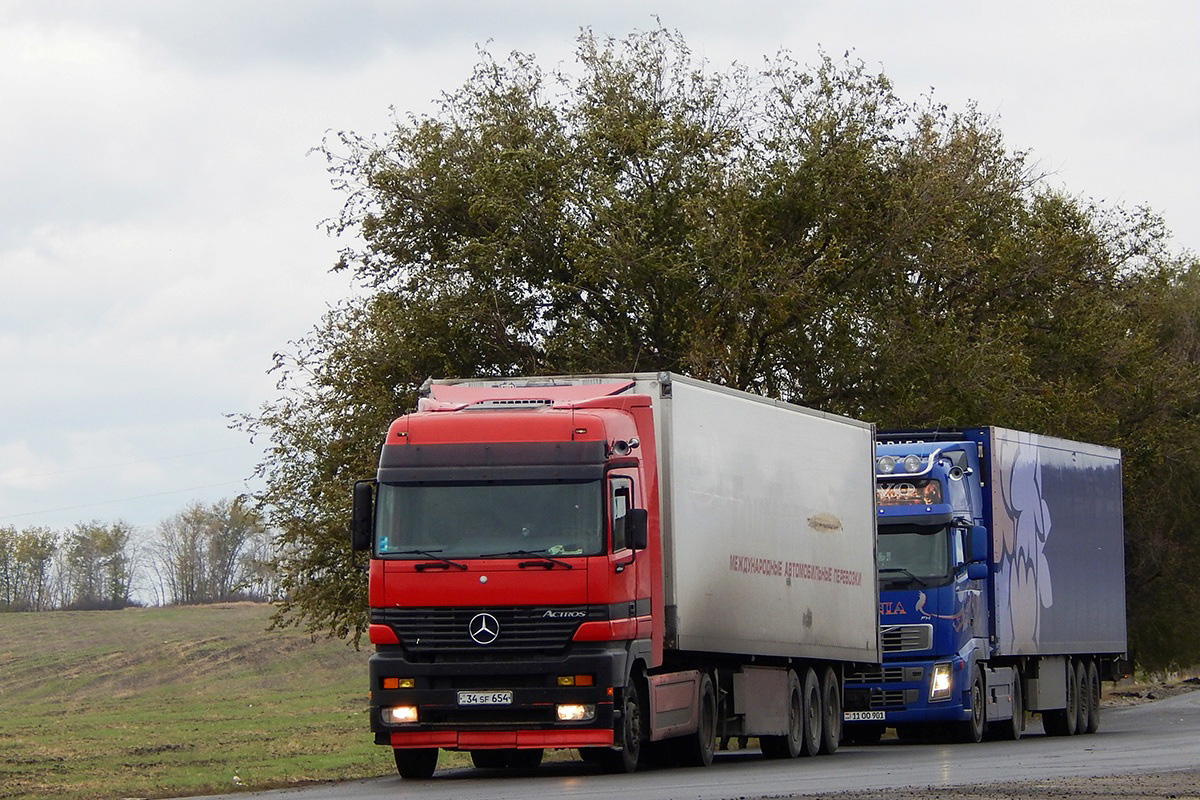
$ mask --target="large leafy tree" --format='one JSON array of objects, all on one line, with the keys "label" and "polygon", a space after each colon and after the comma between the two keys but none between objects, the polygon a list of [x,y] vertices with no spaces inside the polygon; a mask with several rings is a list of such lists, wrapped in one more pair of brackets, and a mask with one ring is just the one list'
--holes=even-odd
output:
[{"label": "large leafy tree", "polygon": [[1161,583],[1194,540],[1169,499],[1144,499],[1168,459],[1182,485],[1195,480],[1197,362],[1194,337],[1195,262],[1170,256],[1162,224],[1149,213],[1103,209],[1047,188],[991,122],[971,108],[955,113],[929,100],[902,102],[886,78],[853,61],[823,56],[809,69],[782,53],[756,72],[738,66],[720,73],[693,57],[678,35],[660,28],[618,41],[581,34],[572,74],[546,73],[523,54],[499,62],[484,52],[472,78],[428,117],[399,119],[383,138],[336,134],[322,148],[346,204],[330,230],[352,238],[337,264],[365,291],[332,311],[293,352],[276,356],[282,397],[242,424],[270,439],[265,506],[281,540],[283,602],[276,620],[358,638],[365,623],[364,581],[346,543],[349,485],[370,474],[387,421],[412,405],[418,385],[429,375],[507,375],[668,369],[891,426],[997,424],[1125,446],[1128,452],[1131,587]]}]

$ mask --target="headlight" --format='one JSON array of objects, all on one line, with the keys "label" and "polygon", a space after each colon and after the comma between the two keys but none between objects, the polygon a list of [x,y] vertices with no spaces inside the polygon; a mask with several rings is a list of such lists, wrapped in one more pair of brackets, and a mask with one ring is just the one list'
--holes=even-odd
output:
[{"label": "headlight", "polygon": [[896,459],[891,456],[883,456],[877,459],[877,474],[890,474],[894,472],[896,465]]},{"label": "headlight", "polygon": [[595,706],[590,704],[561,704],[557,706],[557,717],[559,721],[568,722],[577,722],[590,720],[595,717]]},{"label": "headlight", "polygon": [[418,722],[418,711],[416,706],[398,706],[394,707],[388,707],[381,710],[382,719],[385,724],[399,724],[414,723]]},{"label": "headlight", "polygon": [[934,665],[930,684],[929,701],[945,700],[950,697],[952,690],[952,665],[948,663],[938,663]]},{"label": "headlight", "polygon": [[916,455],[909,455],[903,459],[903,468],[906,473],[915,473],[921,470],[922,464],[922,458]]}]

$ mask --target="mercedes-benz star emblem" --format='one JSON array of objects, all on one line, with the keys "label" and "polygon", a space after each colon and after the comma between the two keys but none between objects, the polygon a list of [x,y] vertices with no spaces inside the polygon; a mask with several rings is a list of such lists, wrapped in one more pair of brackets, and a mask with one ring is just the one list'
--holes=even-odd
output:
[{"label": "mercedes-benz star emblem", "polygon": [[468,627],[469,636],[479,645],[488,645],[494,642],[498,637],[500,626],[497,618],[488,613],[479,613],[470,620]]}]

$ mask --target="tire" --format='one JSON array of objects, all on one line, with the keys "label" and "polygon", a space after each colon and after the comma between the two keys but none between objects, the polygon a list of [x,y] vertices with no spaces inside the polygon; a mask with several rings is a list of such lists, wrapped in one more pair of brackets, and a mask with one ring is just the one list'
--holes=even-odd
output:
[{"label": "tire", "polygon": [[773,759],[795,758],[800,755],[803,746],[804,732],[804,711],[803,688],[798,677],[794,671],[788,670],[786,704],[788,711],[788,732],[782,735],[763,736],[759,738],[761,752],[766,758]]},{"label": "tire", "polygon": [[818,679],[814,670],[810,667],[805,670],[803,685],[804,707],[804,736],[802,741],[801,756],[815,756],[819,754],[823,738],[823,709],[822,696]]},{"label": "tire", "polygon": [[823,723],[820,753],[824,755],[830,755],[837,751],[842,735],[843,712],[841,698],[841,686],[836,673],[831,667],[827,667],[822,671],[821,682],[821,689],[823,716]]},{"label": "tire", "polygon": [[439,754],[439,748],[425,748],[421,749],[393,749],[397,770],[402,778],[412,780],[421,780],[430,778],[435,772]]},{"label": "tire", "polygon": [[478,769],[500,769],[507,766],[506,750],[471,750],[470,755],[473,766]]},{"label": "tire", "polygon": [[637,769],[640,758],[644,735],[644,715],[645,705],[639,679],[633,675],[623,692],[621,724],[622,728],[622,744],[620,750],[604,750],[601,761],[605,770],[612,773],[632,773]]},{"label": "tire", "polygon": [[956,724],[955,732],[957,741],[964,743],[978,743],[982,740],[986,722],[984,684],[981,670],[974,668],[968,698],[970,714],[970,719]]},{"label": "tire", "polygon": [[1077,704],[1077,711],[1075,732],[1080,735],[1087,733],[1091,712],[1092,701],[1088,683],[1087,670],[1087,661],[1075,661],[1075,676]]},{"label": "tire", "polygon": [[1091,697],[1091,708],[1087,726],[1085,732],[1090,734],[1098,731],[1100,726],[1101,696],[1101,684],[1098,666],[1094,661],[1089,661],[1087,671],[1087,683],[1088,691]]},{"label": "tire", "polygon": [[1078,715],[1078,707],[1077,684],[1073,663],[1067,659],[1066,668],[1066,707],[1062,709],[1055,709],[1043,712],[1042,717],[1044,731],[1047,735],[1058,736],[1070,736],[1075,734]]},{"label": "tire", "polygon": [[707,674],[702,674],[699,689],[698,726],[695,732],[684,737],[680,742],[680,763],[685,766],[708,767],[712,762],[716,747],[717,707],[715,693],[711,677]]}]

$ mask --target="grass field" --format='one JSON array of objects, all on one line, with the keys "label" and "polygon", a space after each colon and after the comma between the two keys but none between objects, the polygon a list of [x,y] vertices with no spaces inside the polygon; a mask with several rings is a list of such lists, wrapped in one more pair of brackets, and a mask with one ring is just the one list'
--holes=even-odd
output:
[{"label": "grass field", "polygon": [[348,779],[394,772],[390,751],[374,745],[366,714],[367,656],[340,641],[313,641],[301,631],[267,631],[271,608],[253,603],[212,606],[137,609],[109,612],[0,613],[0,798],[51,798],[66,800],[165,797],[291,785],[307,781]]}]

